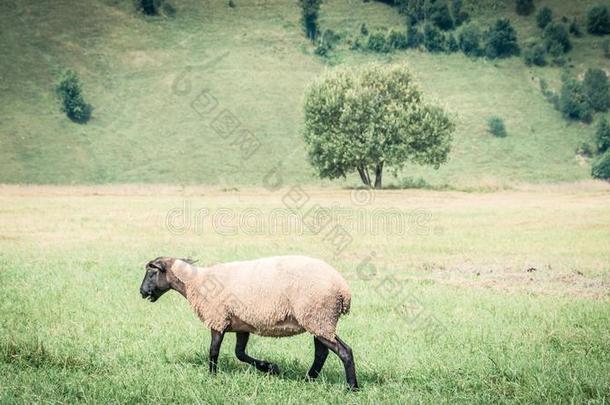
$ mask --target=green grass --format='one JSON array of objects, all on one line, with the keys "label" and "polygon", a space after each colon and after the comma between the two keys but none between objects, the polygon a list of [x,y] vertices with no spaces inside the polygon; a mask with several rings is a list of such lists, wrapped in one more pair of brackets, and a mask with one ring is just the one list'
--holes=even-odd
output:
[{"label": "green grass", "polygon": [[[316,56],[301,31],[298,8],[294,2],[239,1],[233,10],[224,2],[173,1],[177,11],[176,18],[144,18],[133,10],[130,2],[102,0],[88,2],[66,1],[49,4],[32,1],[4,1],[0,6],[0,51],[0,89],[3,101],[0,105],[0,182],[69,184],[108,183],[144,183],[258,185],[268,171],[282,161],[286,182],[320,185],[307,161],[301,134],[303,92],[308,83],[333,64],[357,65],[375,60],[408,62],[429,99],[438,101],[456,116],[458,124],[450,162],[439,170],[408,166],[394,183],[404,176],[421,176],[433,186],[449,185],[459,188],[505,187],[517,182],[562,182],[589,178],[590,164],[574,156],[577,144],[592,137],[592,127],[566,123],[540,93],[537,79],[544,78],[557,87],[560,68],[527,68],[519,57],[490,63],[483,59],[473,61],[461,55],[432,55],[417,51],[399,52],[384,56],[352,52],[340,46],[328,62]],[[363,3],[343,0],[324,3],[321,14],[321,28],[331,28],[346,37],[357,32],[364,21],[371,30],[381,27],[403,28],[403,18],[392,8],[378,2]],[[210,128],[211,117],[199,117],[189,106],[203,88],[218,100],[220,109],[228,109],[261,141],[261,148],[246,162],[228,138],[217,134]],[[82,78],[85,98],[96,108],[88,125],[73,124],[62,114],[53,90],[63,69],[73,68]],[[489,1],[470,8],[474,19],[483,27],[499,15],[511,17],[522,41],[539,34],[532,17],[517,17],[510,2]],[[610,62],[602,56],[601,39],[587,35],[574,41],[574,50],[569,54],[571,69],[577,74],[592,66],[610,68]],[[556,0],[536,3],[550,5],[556,16],[577,16],[581,22],[590,1],[571,3]],[[496,139],[486,132],[486,116],[502,115],[511,134],[504,139]],[[342,184],[359,184],[355,175]]]},{"label": "green grass", "polygon": [[[0,403],[153,402],[225,403],[230,402],[283,403],[608,403],[610,393],[609,274],[609,190],[585,191],[576,189],[488,194],[420,191],[388,191],[376,194],[368,206],[353,205],[349,191],[308,189],[312,204],[360,209],[369,214],[379,208],[394,207],[418,217],[423,211],[428,219],[403,236],[352,231],[354,242],[337,257],[320,235],[268,232],[222,236],[208,222],[196,229],[190,221],[183,233],[171,234],[164,225],[167,212],[189,200],[192,216],[199,209],[230,209],[239,214],[256,207],[264,214],[281,207],[287,187],[275,192],[252,190],[226,193],[197,188],[11,188],[4,187],[0,196],[0,373]],[[304,253],[325,258],[344,274],[353,292],[352,313],[340,321],[339,332],[355,351],[357,371],[363,390],[355,394],[346,391],[342,364],[332,353],[318,382],[302,381],[312,361],[313,347],[310,335],[281,339],[252,337],[250,354],[279,363],[281,376],[264,376],[236,360],[233,355],[234,336],[228,336],[223,344],[218,375],[211,377],[206,370],[209,333],[178,294],[170,292],[154,305],[140,298],[138,291],[146,261],[159,255],[191,256],[201,259],[202,264],[289,253]],[[376,276],[364,279],[357,264],[371,251],[375,251]],[[394,309],[402,304],[422,311],[420,318],[401,317]],[[403,288],[392,294],[386,288],[392,280],[401,280]],[[427,316],[433,316],[439,328],[426,327]]]}]

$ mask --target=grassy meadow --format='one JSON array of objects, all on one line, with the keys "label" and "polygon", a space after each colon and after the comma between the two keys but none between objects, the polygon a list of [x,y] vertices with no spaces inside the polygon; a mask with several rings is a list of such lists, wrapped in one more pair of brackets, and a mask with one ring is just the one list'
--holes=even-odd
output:
[{"label": "grassy meadow", "polygon": [[[489,193],[387,191],[360,195],[360,191],[281,187],[277,190],[255,189],[222,192],[210,187],[112,186],[82,187],[2,186],[0,192],[0,403],[146,403],[150,402],[225,403],[380,403],[577,403],[606,404],[610,399],[610,248],[610,189],[594,183]],[[182,297],[172,291],[153,304],[141,298],[138,291],[146,261],[159,255],[190,256],[205,264],[271,255],[304,253],[326,259],[344,275],[353,290],[352,313],[339,322],[339,335],[353,347],[362,392],[350,393],[345,388],[343,367],[332,353],[317,383],[303,380],[313,358],[313,341],[308,335],[282,339],[251,337],[250,355],[279,363],[282,374],[268,377],[237,361],[233,354],[234,336],[228,335],[222,347],[218,376],[211,377],[206,369],[209,334]],[[270,226],[273,211],[288,208],[296,190],[308,196],[306,206],[343,208],[340,222],[349,233],[352,241],[339,250],[321,233]],[[382,210],[391,207],[402,212],[405,228],[384,227],[387,219]],[[214,223],[219,212],[230,216]]]}]

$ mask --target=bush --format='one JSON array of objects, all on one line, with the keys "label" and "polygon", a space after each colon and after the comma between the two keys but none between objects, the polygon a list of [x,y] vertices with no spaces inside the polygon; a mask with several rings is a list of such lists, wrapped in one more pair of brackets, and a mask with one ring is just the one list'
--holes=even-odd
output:
[{"label": "bush", "polygon": [[369,51],[381,53],[386,53],[390,51],[390,48],[386,40],[386,36],[381,32],[374,32],[369,35],[367,42],[366,47]]},{"label": "bush", "polygon": [[535,8],[533,2],[533,0],[516,0],[516,13],[519,15],[525,16],[529,15],[533,12]]},{"label": "bush", "polygon": [[402,50],[400,49],[406,49],[408,46],[408,41],[406,33],[400,32],[392,29],[388,33],[386,40],[387,44],[390,48]]},{"label": "bush", "polygon": [[457,27],[461,26],[465,22],[469,19],[469,14],[462,9],[462,0],[451,0],[451,13],[453,18],[454,26]]},{"label": "bush", "polygon": [[468,56],[472,56],[476,57],[481,55],[481,49],[480,45],[481,37],[481,33],[477,26],[470,24],[463,28],[460,32],[458,36],[459,48],[464,54]]},{"label": "bush", "polygon": [[460,50],[458,42],[453,34],[449,33],[448,33],[446,37],[445,43],[445,49],[446,51],[451,53],[456,52]]},{"label": "bush", "polygon": [[454,22],[450,12],[449,7],[446,0],[436,0],[430,2],[427,10],[428,20],[436,26],[441,29],[446,31],[452,29],[454,26]]},{"label": "bush", "polygon": [[519,53],[519,47],[517,41],[517,35],[509,20],[505,18],[502,18],[497,20],[495,24],[488,30],[485,51],[487,57],[492,59],[511,56]]},{"label": "bush", "polygon": [[340,40],[340,36],[331,29],[326,29],[322,35],[318,37],[318,39],[316,43],[316,47],[314,51],[317,55],[324,57],[327,56],[330,52]]},{"label": "bush", "polygon": [[318,19],[319,11],[322,0],[299,0],[299,5],[300,3],[302,13],[301,16],[301,20],[306,35],[311,41],[315,41],[317,37],[318,33]]},{"label": "bush", "polygon": [[545,57],[546,51],[544,45],[537,42],[528,44],[523,52],[524,61],[527,66],[533,66],[531,65],[540,66],[546,66],[546,61]]},{"label": "bush", "polygon": [[404,189],[419,189],[430,188],[430,185],[424,178],[420,177],[415,178],[415,177],[408,176],[401,179],[399,186],[399,188]]},{"label": "bush", "polygon": [[575,151],[576,154],[579,155],[586,157],[591,157],[593,154],[593,149],[589,143],[587,142],[580,142]]},{"label": "bush", "polygon": [[550,53],[555,54],[559,52],[566,53],[571,49],[571,44],[568,32],[564,24],[552,22],[548,24],[544,30],[543,35],[544,40],[546,49]]},{"label": "bush", "polygon": [[562,78],[562,85],[558,101],[558,106],[565,119],[578,120],[585,122],[590,122],[592,117],[592,109],[585,94],[584,87],[581,82],[565,73]]},{"label": "bush", "polygon": [[607,111],[610,106],[610,89],[607,76],[604,70],[597,68],[593,69],[589,68],[586,73],[583,81],[584,91],[587,98],[592,108],[597,111]]},{"label": "bush", "polygon": [[552,11],[548,6],[547,8],[546,6],[539,10],[539,11],[536,16],[536,21],[539,28],[544,29],[552,20]]},{"label": "bush", "polygon": [[82,95],[80,80],[78,78],[75,72],[68,70],[65,73],[63,78],[57,87],[56,90],[59,96],[62,100],[62,109],[72,121],[79,123],[85,123],[90,119],[93,108],[90,104],[86,103]]},{"label": "bush", "polygon": [[501,118],[497,116],[492,116],[487,119],[488,129],[488,131],[492,134],[497,137],[504,137],[507,135],[504,123],[502,119],[503,118]]},{"label": "bush", "polygon": [[592,177],[606,180],[610,179],[610,151],[607,151],[602,155],[593,163],[592,168]]},{"label": "bush", "polygon": [[360,28],[360,32],[363,36],[367,36],[369,33],[369,31],[366,24],[367,23],[363,23]]},{"label": "bush", "polygon": [[443,51],[444,47],[444,37],[440,30],[435,26],[427,22],[424,26],[424,45],[426,49],[430,52],[438,52]]},{"label": "bush", "polygon": [[408,22],[407,27],[407,34],[406,32],[407,38],[407,47],[410,48],[416,48],[420,46],[423,42],[423,34],[419,31],[418,31],[416,26]]},{"label": "bush", "polygon": [[577,37],[578,37],[582,36],[582,32],[576,18],[573,18],[569,26],[569,32],[573,35]]},{"label": "bush", "polygon": [[398,0],[399,6],[399,12],[407,16],[407,24],[416,24],[421,21],[425,20],[426,16],[425,6],[426,0]]},{"label": "bush", "polygon": [[610,33],[610,13],[607,6],[603,5],[598,5],[590,9],[587,14],[587,30],[590,34],[599,35],[605,35]]},{"label": "bush", "polygon": [[596,145],[597,151],[600,153],[604,153],[610,149],[610,123],[606,117],[603,117],[599,122],[597,126],[595,135]]},{"label": "bush", "polygon": [[159,14],[160,6],[161,1],[157,0],[135,0],[136,9],[146,15],[155,16]]}]

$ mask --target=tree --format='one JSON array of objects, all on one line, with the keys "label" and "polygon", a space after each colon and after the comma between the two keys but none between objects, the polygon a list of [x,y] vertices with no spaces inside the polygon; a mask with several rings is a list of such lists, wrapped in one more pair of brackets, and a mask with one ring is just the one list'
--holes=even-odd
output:
[{"label": "tree", "polygon": [[476,57],[481,55],[480,41],[481,39],[481,33],[477,26],[472,24],[468,24],[459,32],[458,38],[459,46],[463,53],[468,56],[472,56]]},{"label": "tree", "polygon": [[610,105],[610,90],[607,76],[604,70],[597,68],[589,68],[585,74],[583,82],[584,91],[592,108],[597,111],[607,111]]},{"label": "tree", "polygon": [[457,27],[461,26],[465,22],[469,19],[469,14],[462,9],[462,0],[451,0],[451,12],[454,22],[454,26]]},{"label": "tree", "polygon": [[544,29],[552,20],[552,10],[548,7],[546,6],[539,10],[539,11],[536,16],[536,21],[539,28]]},{"label": "tree", "polygon": [[446,31],[452,29],[454,26],[454,22],[449,9],[449,5],[447,4],[447,0],[437,0],[429,1],[427,8],[427,12],[428,18],[432,23],[441,29]]},{"label": "tree", "polygon": [[493,26],[487,32],[486,46],[485,48],[486,56],[492,59],[500,57],[507,57],[519,53],[520,50],[517,41],[517,35],[509,20],[505,18],[502,18],[497,20]]},{"label": "tree", "polygon": [[85,123],[90,119],[93,108],[90,104],[86,103],[82,94],[80,81],[75,72],[71,70],[67,70],[56,89],[57,93],[62,100],[62,109],[71,120],[77,123]]},{"label": "tree", "polygon": [[523,52],[523,55],[525,63],[528,66],[536,65],[537,66],[544,66],[546,63],[545,55],[546,51],[544,46],[537,42],[529,42],[526,46]]},{"label": "tree", "polygon": [[550,52],[555,49],[558,49],[564,53],[570,51],[572,46],[569,38],[569,34],[567,29],[564,24],[550,22],[545,28],[543,32],[543,36],[545,43],[546,49]]},{"label": "tree", "polygon": [[596,129],[596,145],[598,153],[603,153],[610,149],[610,123],[606,117],[603,117],[599,122]]},{"label": "tree", "polygon": [[315,41],[318,33],[318,25],[317,21],[318,19],[320,6],[323,0],[299,0],[299,3],[302,9],[302,15],[301,19],[306,35],[311,41]]},{"label": "tree", "polygon": [[577,120],[585,122],[590,122],[592,117],[592,111],[591,106],[585,94],[583,83],[566,73],[562,77],[562,85],[558,101],[558,107],[566,119]]},{"label": "tree", "polygon": [[146,15],[153,16],[158,15],[159,13],[159,2],[158,2],[154,0],[136,0],[136,8],[140,11]]},{"label": "tree", "polygon": [[534,8],[533,0],[516,0],[516,10],[517,14],[525,16],[529,15],[533,12],[535,7]]},{"label": "tree", "polygon": [[[421,92],[414,82],[412,75],[404,65],[383,65],[373,64],[357,70],[341,69],[330,72],[310,86],[305,97],[304,137],[308,148],[309,159],[320,177],[332,179],[343,177],[357,171],[363,183],[370,187],[381,188],[383,169],[388,168],[399,170],[408,162],[437,167],[446,162],[450,147],[454,124],[445,112],[440,108],[424,102]],[[373,184],[372,172],[375,176]]]},{"label": "tree", "polygon": [[437,27],[430,23],[426,23],[423,29],[424,41],[424,45],[426,50],[433,53],[443,51],[444,45],[444,37],[441,31]]},{"label": "tree", "polygon": [[595,178],[610,180],[610,151],[606,151],[605,153],[600,156],[593,162],[592,167],[592,176]]},{"label": "tree", "polygon": [[591,8],[587,14],[587,31],[592,34],[597,35],[603,35],[610,34],[610,13],[607,6],[603,5],[599,5]]}]

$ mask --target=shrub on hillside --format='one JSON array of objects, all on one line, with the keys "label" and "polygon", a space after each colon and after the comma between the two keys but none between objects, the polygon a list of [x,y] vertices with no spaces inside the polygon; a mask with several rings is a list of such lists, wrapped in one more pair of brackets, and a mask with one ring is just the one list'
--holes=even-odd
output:
[{"label": "shrub on hillside", "polygon": [[555,53],[559,51],[566,53],[570,50],[572,46],[569,37],[568,31],[564,24],[551,22],[546,27],[543,32],[543,36],[545,43],[546,50],[550,53]]},{"label": "shrub on hillside", "polygon": [[596,145],[597,151],[600,153],[604,153],[610,149],[610,123],[606,117],[602,117],[597,126],[595,135]]},{"label": "shrub on hillside", "polygon": [[161,1],[157,0],[135,0],[136,9],[146,15],[153,16],[158,16],[161,5]]},{"label": "shrub on hillside", "polygon": [[438,52],[443,51],[444,47],[444,37],[441,31],[437,27],[430,23],[426,23],[423,30],[424,36],[424,45],[426,49],[430,52]]},{"label": "shrub on hillside", "polygon": [[382,53],[386,53],[390,51],[390,48],[386,40],[386,37],[383,32],[374,32],[369,35],[366,45],[367,50],[374,52]]},{"label": "shrub on hillside", "polygon": [[505,18],[502,18],[497,20],[493,26],[487,31],[486,40],[485,53],[487,57],[492,59],[496,58],[507,57],[513,55],[518,54],[520,50],[517,41],[517,35],[509,20]]},{"label": "shrub on hillside", "polygon": [[481,33],[477,26],[473,24],[468,24],[461,29],[458,36],[458,40],[460,49],[464,54],[468,56],[472,56],[476,57],[481,55],[481,48],[480,44],[481,40]]},{"label": "shrub on hillside", "polygon": [[361,35],[366,36],[369,34],[369,31],[367,26],[366,23],[362,23],[361,28],[360,26],[360,31]]},{"label": "shrub on hillside", "polygon": [[589,68],[586,73],[583,81],[584,91],[587,98],[592,108],[597,111],[607,111],[610,106],[610,89],[607,76],[604,70],[597,68],[593,69]]},{"label": "shrub on hillside", "polygon": [[533,0],[516,0],[516,11],[518,15],[526,16],[531,14],[534,10],[535,9],[534,5]]},{"label": "shrub on hillside", "polygon": [[319,11],[322,0],[298,0],[301,7],[301,20],[306,35],[311,41],[315,41],[319,31],[318,26],[318,21]]},{"label": "shrub on hillside", "polygon": [[426,0],[403,0],[398,2],[399,4],[399,11],[403,14],[407,16],[407,23],[412,24],[416,24],[421,21],[425,20],[426,16],[425,6]]},{"label": "shrub on hillside", "polygon": [[532,42],[525,47],[523,51],[523,55],[524,61],[527,66],[533,66],[531,65],[540,66],[546,66],[546,61],[545,57],[546,51],[544,45],[538,42]]},{"label": "shrub on hillside", "polygon": [[469,19],[469,15],[467,12],[463,11],[463,7],[462,0],[451,0],[451,14],[453,18],[454,26],[457,27],[461,26],[465,22]]},{"label": "shrub on hillside", "polygon": [[497,116],[492,116],[487,119],[488,129],[488,131],[492,134],[497,137],[504,137],[507,135],[503,119]]},{"label": "shrub on hillside", "polygon": [[423,35],[417,28],[414,24],[408,23],[406,31],[407,41],[407,48],[416,48],[420,46],[423,42]]},{"label": "shrub on hillside", "polygon": [[449,7],[446,0],[434,0],[428,2],[427,7],[427,12],[428,20],[436,26],[441,29],[446,31],[452,29],[454,26],[454,22],[450,12]]},{"label": "shrub on hillside", "polygon": [[544,6],[546,7],[541,8],[537,14],[536,17],[536,21],[539,28],[544,29],[552,20],[552,10],[548,7]]},{"label": "shrub on hillside", "polygon": [[445,50],[450,53],[457,52],[460,50],[458,42],[454,35],[452,33],[448,33],[445,40]]},{"label": "shrub on hillside", "polygon": [[324,57],[327,56],[340,40],[340,35],[330,29],[326,29],[321,36],[320,34],[316,42],[316,47],[314,51],[317,55]]},{"label": "shrub on hillside", "polygon": [[90,104],[86,103],[82,94],[80,81],[75,72],[68,70],[65,73],[56,90],[62,101],[62,109],[71,120],[78,123],[85,123],[90,119],[93,108]]},{"label": "shrub on hillside", "polygon": [[578,37],[582,36],[582,32],[576,18],[573,18],[569,26],[569,33],[570,33],[575,36]]},{"label": "shrub on hillside", "polygon": [[590,9],[587,14],[587,31],[592,34],[597,35],[603,35],[610,34],[610,13],[606,5],[598,5]]},{"label": "shrub on hillside", "polygon": [[593,149],[589,143],[587,142],[580,142],[577,147],[575,151],[576,154],[582,156],[586,157],[590,157],[593,156]]},{"label": "shrub on hillside", "polygon": [[610,151],[607,151],[599,157],[592,165],[592,175],[594,178],[603,179],[607,180],[610,179]]},{"label": "shrub on hillside", "polygon": [[568,74],[564,74],[562,78],[562,85],[559,96],[558,102],[558,106],[565,119],[578,120],[585,122],[590,122],[592,117],[592,109],[585,93],[583,83]]},{"label": "shrub on hillside", "polygon": [[386,40],[387,44],[390,48],[400,50],[408,48],[408,41],[406,33],[398,31],[392,29],[388,32]]}]

